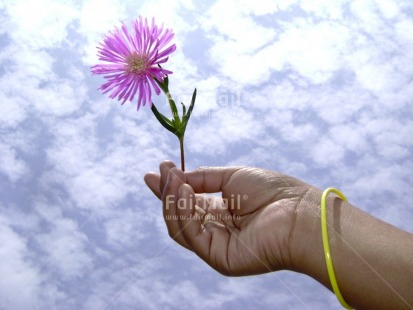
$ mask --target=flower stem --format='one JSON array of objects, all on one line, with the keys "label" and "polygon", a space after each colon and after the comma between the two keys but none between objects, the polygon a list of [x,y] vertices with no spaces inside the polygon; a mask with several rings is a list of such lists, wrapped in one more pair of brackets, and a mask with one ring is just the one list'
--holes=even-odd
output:
[{"label": "flower stem", "polygon": [[187,112],[185,106],[181,101],[183,112],[181,120],[175,102],[172,97],[170,93],[168,88],[169,82],[168,76],[166,76],[162,82],[153,77],[157,84],[166,96],[172,113],[172,119],[170,119],[161,114],[152,103],[152,110],[155,116],[158,120],[165,128],[173,133],[178,137],[180,146],[181,168],[182,171],[185,171],[184,144],[184,138],[185,130],[193,108],[195,102],[196,94],[196,87],[193,93],[191,103]]},{"label": "flower stem", "polygon": [[185,171],[185,166],[184,149],[184,136],[181,136],[179,139],[180,147],[181,163],[181,170],[184,171]]}]

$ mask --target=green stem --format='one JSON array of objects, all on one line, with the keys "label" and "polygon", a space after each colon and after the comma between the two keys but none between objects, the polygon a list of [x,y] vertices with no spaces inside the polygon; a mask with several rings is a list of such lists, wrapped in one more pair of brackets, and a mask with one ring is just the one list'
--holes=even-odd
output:
[{"label": "green stem", "polygon": [[152,104],[152,110],[160,123],[167,129],[172,132],[178,137],[180,146],[181,163],[181,167],[182,171],[185,171],[184,144],[184,137],[186,126],[192,111],[195,102],[196,94],[196,88],[194,91],[188,113],[186,113],[186,109],[184,104],[182,102],[183,111],[182,120],[180,117],[175,103],[169,91],[169,80],[167,75],[162,82],[161,82],[154,77],[154,79],[166,96],[172,113],[172,119],[170,120],[157,111],[156,107]]},{"label": "green stem", "polygon": [[180,148],[181,162],[181,170],[184,171],[185,171],[185,166],[184,149],[184,136],[180,136],[182,137],[179,137]]}]

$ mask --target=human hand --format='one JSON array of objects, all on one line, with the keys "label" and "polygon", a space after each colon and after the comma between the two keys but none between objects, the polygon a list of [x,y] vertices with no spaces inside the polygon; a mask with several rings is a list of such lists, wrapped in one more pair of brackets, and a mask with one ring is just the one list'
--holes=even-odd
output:
[{"label": "human hand", "polygon": [[[299,206],[312,187],[296,179],[273,171],[244,167],[233,167],[225,168],[207,167],[184,173],[171,162],[166,161],[160,164],[160,174],[148,173],[145,177],[146,184],[163,203],[163,214],[170,236],[181,245],[194,252],[212,267],[224,275],[239,276],[263,273],[283,269],[291,269],[293,265],[292,254],[298,239],[295,235],[294,225]],[[203,194],[222,192],[222,198]]]},{"label": "human hand", "polygon": [[[148,173],[145,177],[145,182],[163,204],[163,214],[170,236],[181,245],[194,252],[212,267],[224,275],[233,276],[251,275],[284,269],[288,269],[307,274],[328,288],[332,289],[325,262],[321,234],[319,207],[321,196],[320,190],[291,177],[275,172],[261,169],[244,167],[231,167],[225,168],[207,167],[188,172],[183,172],[167,161],[160,164],[160,174]],[[379,220],[332,195],[327,199],[329,234],[331,251],[334,255],[334,267],[343,297],[351,305],[357,308],[392,309],[410,309],[412,304],[412,259],[413,239],[411,234]],[[203,194],[222,192],[222,198]]]}]

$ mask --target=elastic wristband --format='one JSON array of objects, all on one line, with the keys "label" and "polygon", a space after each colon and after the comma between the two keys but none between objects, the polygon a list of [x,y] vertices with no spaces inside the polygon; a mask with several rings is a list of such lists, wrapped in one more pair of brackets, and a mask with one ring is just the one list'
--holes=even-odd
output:
[{"label": "elastic wristband", "polygon": [[322,239],[323,245],[326,264],[329,277],[333,291],[342,306],[347,309],[352,309],[352,307],[347,304],[340,292],[337,282],[333,266],[332,261],[329,243],[327,222],[326,209],[326,200],[329,193],[333,192],[339,196],[343,201],[347,201],[346,197],[338,190],[334,188],[328,188],[322,193],[321,204],[321,221]]}]

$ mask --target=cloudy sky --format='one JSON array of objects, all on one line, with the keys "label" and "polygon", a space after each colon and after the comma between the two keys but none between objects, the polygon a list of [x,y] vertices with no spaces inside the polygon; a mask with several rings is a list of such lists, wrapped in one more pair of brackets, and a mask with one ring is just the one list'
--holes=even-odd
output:
[{"label": "cloudy sky", "polygon": [[[177,101],[188,103],[194,87],[198,88],[198,99],[186,133],[187,170],[203,166],[247,165],[282,171],[321,188],[335,186],[341,189],[353,204],[379,218],[412,233],[413,139],[413,5],[410,0],[369,0],[347,1],[296,0],[280,1],[219,0],[215,1],[167,0],[134,1],[116,0],[4,0],[0,5],[0,309],[221,309],[242,307],[246,309],[340,309],[334,295],[309,277],[285,271],[255,277],[226,278],[211,269],[194,255],[169,239],[161,214],[161,205],[144,184],[143,177],[147,171],[156,171],[164,158],[179,162],[178,140],[158,124],[147,105],[136,112],[136,103],[119,104],[96,91],[104,79],[91,75],[90,66],[97,63],[96,46],[108,31],[139,16],[153,18],[174,30],[177,49],[165,66],[174,72],[170,77],[170,90]],[[164,97],[154,99],[160,110],[167,111]]]}]

